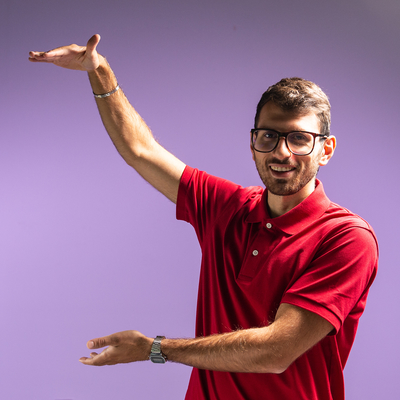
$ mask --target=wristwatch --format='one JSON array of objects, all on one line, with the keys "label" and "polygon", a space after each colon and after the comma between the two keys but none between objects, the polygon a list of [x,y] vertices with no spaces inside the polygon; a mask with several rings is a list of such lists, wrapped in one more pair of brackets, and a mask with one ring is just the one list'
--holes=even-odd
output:
[{"label": "wristwatch", "polygon": [[167,359],[165,355],[161,352],[161,340],[166,338],[164,337],[166,336],[157,336],[154,340],[152,345],[150,354],[149,359],[154,363],[158,363],[162,364],[166,363]]}]

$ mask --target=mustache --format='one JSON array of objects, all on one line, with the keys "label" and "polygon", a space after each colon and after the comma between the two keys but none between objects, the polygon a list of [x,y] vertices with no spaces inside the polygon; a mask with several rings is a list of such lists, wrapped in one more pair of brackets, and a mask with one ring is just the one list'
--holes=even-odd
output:
[{"label": "mustache", "polygon": [[281,159],[272,158],[274,159],[268,160],[268,164],[279,164],[292,165],[291,161],[290,163],[290,158],[287,158],[283,160]]}]

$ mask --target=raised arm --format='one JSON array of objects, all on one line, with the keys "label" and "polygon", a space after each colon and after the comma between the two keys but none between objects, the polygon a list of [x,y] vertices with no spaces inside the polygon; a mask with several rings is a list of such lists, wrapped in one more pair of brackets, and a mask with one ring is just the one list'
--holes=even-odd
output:
[{"label": "raised arm", "polygon": [[97,94],[113,93],[107,97],[95,98],[104,125],[117,150],[127,163],[131,166],[148,182],[172,201],[176,203],[179,183],[185,164],[179,160],[156,142],[149,128],[140,116],[131,105],[121,89],[114,91],[118,84],[115,76],[106,59],[97,52],[96,48],[100,40],[100,35],[94,35],[89,40],[86,46],[71,45],[62,47],[46,52],[29,52],[29,58],[30,62],[42,62],[51,63],[64,68],[87,71],[93,92]]},{"label": "raised arm", "polygon": [[[281,373],[296,359],[326,336],[334,328],[328,321],[316,314],[298,307],[287,304],[282,304],[279,309],[274,323],[266,327],[234,331],[234,332],[192,339],[163,339],[160,347],[168,360],[203,369],[234,372],[271,373]],[[93,352],[89,358],[84,357],[79,360],[86,365],[109,365],[148,360],[153,340],[136,331],[125,331],[108,336],[88,341],[88,348],[93,349],[109,346],[99,354]]]}]

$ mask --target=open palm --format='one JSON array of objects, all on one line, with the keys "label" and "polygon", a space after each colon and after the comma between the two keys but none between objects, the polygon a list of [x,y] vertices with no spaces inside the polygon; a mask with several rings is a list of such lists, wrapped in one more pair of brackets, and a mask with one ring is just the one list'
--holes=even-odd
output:
[{"label": "open palm", "polygon": [[34,62],[39,62],[52,63],[58,66],[69,69],[87,71],[95,70],[99,65],[99,55],[96,50],[96,48],[100,40],[100,35],[96,34],[90,38],[86,46],[79,46],[75,44],[61,47],[45,52],[37,52],[31,51],[29,54],[29,61]]}]

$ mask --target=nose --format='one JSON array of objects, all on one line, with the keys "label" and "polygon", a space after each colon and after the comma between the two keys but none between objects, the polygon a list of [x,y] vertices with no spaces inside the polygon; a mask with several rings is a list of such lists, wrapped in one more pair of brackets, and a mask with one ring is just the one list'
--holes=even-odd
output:
[{"label": "nose", "polygon": [[284,137],[280,137],[277,145],[273,152],[274,153],[278,156],[282,158],[288,158],[290,157],[292,153],[289,150],[287,146],[286,141]]}]

